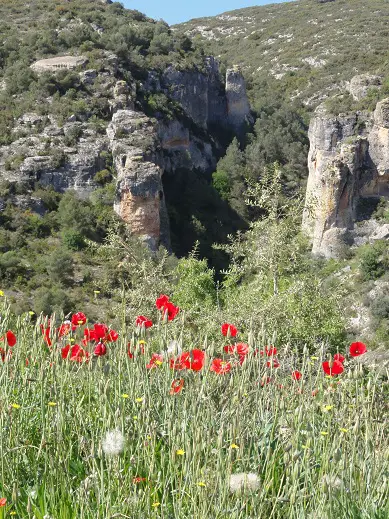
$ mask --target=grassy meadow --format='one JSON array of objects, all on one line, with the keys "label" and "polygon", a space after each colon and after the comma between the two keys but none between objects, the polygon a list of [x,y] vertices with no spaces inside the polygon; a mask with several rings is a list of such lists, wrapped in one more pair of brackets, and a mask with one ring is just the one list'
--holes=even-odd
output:
[{"label": "grassy meadow", "polygon": [[335,361],[324,345],[315,354],[295,351],[292,344],[272,345],[264,330],[240,333],[215,321],[218,340],[185,343],[185,314],[165,300],[159,303],[161,313],[152,308],[154,325],[147,318],[117,330],[87,322],[83,314],[76,314],[60,328],[61,320],[53,316],[49,320],[28,315],[13,317],[5,300],[1,309],[0,410],[0,517],[48,519],[92,518],[299,519],[383,519],[389,516],[388,498],[389,450],[387,440],[388,393],[387,372],[364,368],[360,346],[350,349],[347,343]]}]

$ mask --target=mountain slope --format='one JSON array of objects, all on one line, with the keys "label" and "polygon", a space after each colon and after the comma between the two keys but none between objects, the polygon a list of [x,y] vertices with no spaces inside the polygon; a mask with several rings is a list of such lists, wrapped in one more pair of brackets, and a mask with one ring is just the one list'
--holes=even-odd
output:
[{"label": "mountain slope", "polygon": [[191,36],[209,52],[219,57],[224,62],[237,64],[242,67],[251,88],[252,97],[258,102],[265,81],[269,89],[281,91],[291,99],[298,98],[310,105],[315,105],[331,92],[336,92],[344,81],[349,81],[353,76],[366,72],[388,73],[389,2],[385,0],[336,0],[322,4],[317,0],[300,0],[286,3],[247,8],[224,13],[216,17],[195,19],[175,27],[179,31]]}]

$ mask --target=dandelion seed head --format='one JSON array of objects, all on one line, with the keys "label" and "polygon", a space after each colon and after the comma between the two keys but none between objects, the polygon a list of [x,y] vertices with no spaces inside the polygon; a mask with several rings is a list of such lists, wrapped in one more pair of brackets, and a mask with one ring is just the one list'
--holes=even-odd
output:
[{"label": "dandelion seed head", "polygon": [[104,453],[108,456],[115,456],[120,454],[124,450],[125,440],[123,434],[118,429],[114,429],[116,430],[108,431],[102,443],[102,448]]},{"label": "dandelion seed head", "polygon": [[333,475],[324,475],[321,480],[321,483],[325,490],[332,491],[341,490],[343,487],[343,481],[339,478]]},{"label": "dandelion seed head", "polygon": [[182,349],[180,344],[178,341],[174,340],[172,340],[169,344],[167,350],[168,357],[169,356],[176,356],[181,354],[182,353]]},{"label": "dandelion seed head", "polygon": [[253,491],[259,489],[260,485],[260,479],[258,475],[254,473],[237,473],[230,476],[229,486],[232,493],[236,493],[245,490]]}]

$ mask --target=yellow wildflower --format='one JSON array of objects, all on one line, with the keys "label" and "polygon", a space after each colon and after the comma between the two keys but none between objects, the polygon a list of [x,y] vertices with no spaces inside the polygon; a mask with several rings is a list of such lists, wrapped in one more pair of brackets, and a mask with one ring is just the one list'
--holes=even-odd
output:
[{"label": "yellow wildflower", "polygon": [[344,428],[340,428],[340,431],[344,433],[346,433],[350,430],[345,428]]},{"label": "yellow wildflower", "polygon": [[323,436],[325,436],[329,434],[327,431],[322,431],[319,433]]},{"label": "yellow wildflower", "polygon": [[0,291],[0,296],[3,297],[4,295],[4,293],[1,289]]},{"label": "yellow wildflower", "polygon": [[200,481],[196,484],[200,487],[204,487],[206,486],[205,482],[201,481]]},{"label": "yellow wildflower", "polygon": [[48,403],[48,406],[53,407],[54,407],[58,404],[56,402],[52,402],[52,401]]},{"label": "yellow wildflower", "polygon": [[124,392],[121,396],[123,397],[121,398],[128,399],[129,397],[129,395],[125,393]]},{"label": "yellow wildflower", "polygon": [[139,403],[143,402],[143,398],[141,397],[139,397],[134,400],[138,403]]},{"label": "yellow wildflower", "polygon": [[156,508],[156,507],[160,506],[160,502],[156,502],[152,504],[152,507]]},{"label": "yellow wildflower", "polygon": [[177,455],[182,456],[186,453],[185,452],[183,449],[178,449],[176,452]]},{"label": "yellow wildflower", "polygon": [[327,405],[323,407],[323,411],[325,412],[328,412],[333,409],[334,406],[332,405]]},{"label": "yellow wildflower", "polygon": [[236,444],[234,443],[230,445],[230,448],[233,449],[239,449],[239,446]]},{"label": "yellow wildflower", "polygon": [[15,403],[11,404],[11,407],[15,409],[18,409],[22,406],[18,405],[20,404]]}]

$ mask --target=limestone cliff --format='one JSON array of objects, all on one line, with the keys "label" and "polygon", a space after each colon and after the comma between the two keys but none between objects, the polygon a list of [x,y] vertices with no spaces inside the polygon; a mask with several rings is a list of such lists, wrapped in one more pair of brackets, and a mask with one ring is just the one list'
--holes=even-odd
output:
[{"label": "limestone cliff", "polygon": [[312,239],[314,253],[334,258],[340,254],[344,245],[353,243],[352,231],[357,217],[358,202],[365,198],[376,198],[389,196],[388,182],[389,178],[389,98],[378,103],[374,114],[358,112],[335,117],[327,113],[324,107],[320,106],[315,113],[309,128],[310,150],[308,159],[309,173],[303,227]]},{"label": "limestone cliff", "polygon": [[[217,139],[220,133],[240,135],[251,118],[243,77],[238,70],[228,71],[226,85],[222,80],[217,61],[213,58],[207,58],[201,70],[178,70],[171,65],[161,72],[150,72],[147,80],[142,84],[135,81],[128,72],[125,79],[118,73],[117,60],[114,55],[106,53],[101,70],[84,70],[87,62],[83,57],[62,56],[36,62],[30,67],[38,74],[49,71],[54,74],[65,68],[78,72],[80,87],[88,89],[97,97],[106,99],[111,119],[105,131],[93,124],[92,114],[87,112],[82,118],[71,116],[63,123],[51,115],[41,116],[37,113],[24,114],[14,125],[15,138],[11,144],[0,146],[0,177],[10,182],[21,183],[31,188],[37,183],[53,186],[56,191],[75,189],[81,197],[87,197],[96,188],[95,175],[105,167],[104,156],[112,153],[117,185],[114,209],[128,225],[132,233],[140,237],[154,250],[161,244],[170,249],[169,226],[163,184],[163,174],[182,174],[191,169],[207,175],[214,170],[218,158],[223,151],[223,144]],[[156,93],[162,93],[179,107],[173,118],[156,112],[154,117],[145,116],[141,101]],[[94,90],[95,83],[100,89]]]}]

